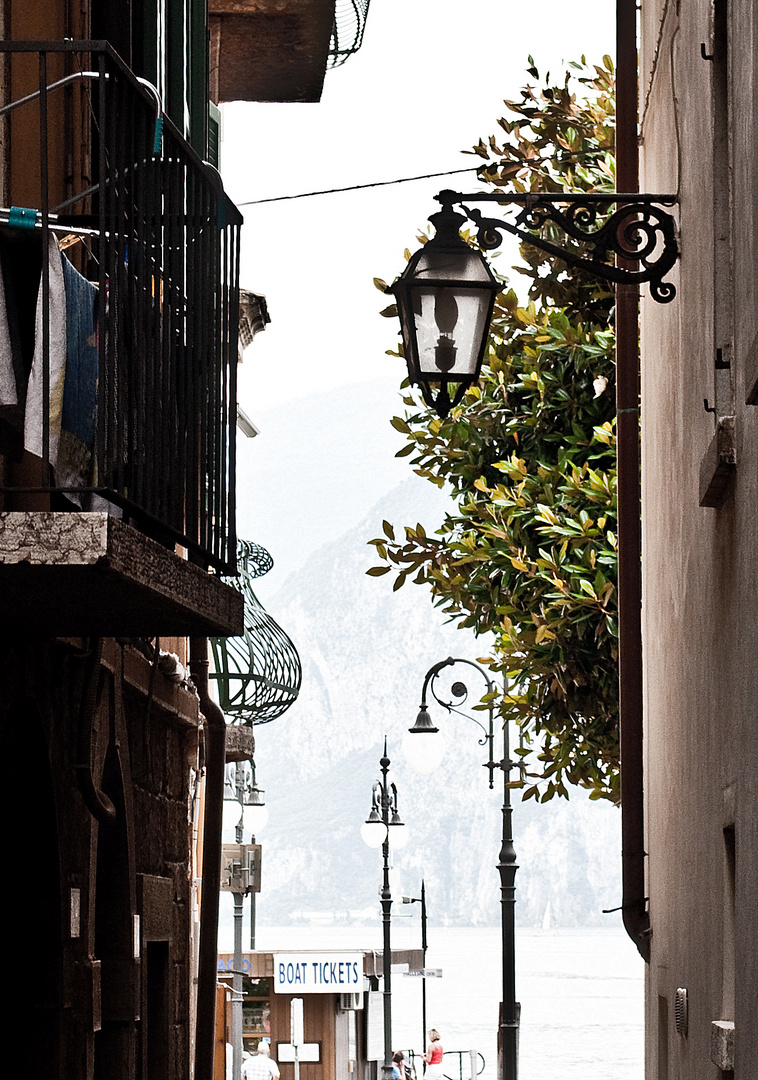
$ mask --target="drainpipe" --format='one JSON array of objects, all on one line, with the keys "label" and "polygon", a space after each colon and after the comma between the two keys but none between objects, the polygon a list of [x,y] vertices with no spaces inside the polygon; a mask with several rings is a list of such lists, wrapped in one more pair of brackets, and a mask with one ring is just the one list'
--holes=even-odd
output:
[{"label": "drainpipe", "polygon": [[[641,620],[642,598],[641,559],[641,504],[639,427],[639,363],[638,286],[620,285],[616,286],[617,478],[618,540],[619,659],[622,844],[622,918],[626,930],[646,962],[650,960],[650,923],[645,890],[644,811],[643,794],[643,701]],[[616,190],[630,194],[639,190],[638,159],[638,102],[636,0],[617,0]]]},{"label": "drainpipe", "polygon": [[190,671],[199,696],[201,710],[206,722],[205,736],[206,758],[206,791],[202,870],[202,892],[201,897],[194,1080],[213,1080],[215,1051],[215,1023],[219,898],[221,879],[221,853],[226,726],[223,713],[209,695],[209,678],[208,639],[193,637],[190,641]]}]

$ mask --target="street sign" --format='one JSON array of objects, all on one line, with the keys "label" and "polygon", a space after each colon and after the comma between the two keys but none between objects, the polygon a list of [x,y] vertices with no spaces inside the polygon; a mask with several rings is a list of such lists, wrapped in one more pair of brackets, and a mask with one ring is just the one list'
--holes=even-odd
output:
[{"label": "street sign", "polygon": [[415,971],[411,971],[405,972],[406,977],[411,977],[441,978],[443,973],[442,969],[435,968],[435,969],[428,968]]}]

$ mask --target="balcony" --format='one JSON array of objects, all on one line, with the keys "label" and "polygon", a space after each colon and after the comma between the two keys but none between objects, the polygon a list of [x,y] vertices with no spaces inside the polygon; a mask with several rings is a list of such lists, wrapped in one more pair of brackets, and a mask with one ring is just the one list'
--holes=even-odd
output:
[{"label": "balcony", "polygon": [[[39,612],[17,612],[18,623],[38,632],[121,634],[241,633],[241,599],[218,575],[235,573],[236,535],[234,513],[236,386],[240,213],[226,196],[217,173],[196,154],[166,115],[154,89],[136,77],[105,42],[0,42],[0,55],[12,96],[0,109],[4,140],[11,149],[6,175],[12,205],[0,210],[0,249],[5,293],[0,330],[0,587],[8,599],[35,593]],[[15,268],[36,263],[39,288],[35,314],[29,283]]]},{"label": "balcony", "polygon": [[335,0],[209,0],[210,60],[210,77],[211,95],[214,101],[316,102],[320,101],[330,48],[330,41],[335,25]]}]

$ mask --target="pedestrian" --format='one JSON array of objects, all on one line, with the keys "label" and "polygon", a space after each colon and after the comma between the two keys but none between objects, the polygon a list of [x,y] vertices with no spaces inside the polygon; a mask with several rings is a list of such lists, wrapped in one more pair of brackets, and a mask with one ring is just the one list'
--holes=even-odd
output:
[{"label": "pedestrian", "polygon": [[243,1080],[279,1080],[280,1071],[275,1061],[270,1058],[270,1047],[268,1042],[262,1040],[258,1043],[256,1055],[248,1058],[243,1064],[241,1072]]},{"label": "pedestrian", "polygon": [[425,1073],[426,1080],[443,1080],[442,1060],[444,1051],[440,1040],[440,1036],[437,1030],[433,1028],[429,1032],[429,1044],[423,1057],[427,1067]]},{"label": "pedestrian", "polygon": [[393,1054],[392,1060],[393,1064],[393,1076],[394,1080],[406,1080],[406,1069],[403,1051],[398,1051]]}]

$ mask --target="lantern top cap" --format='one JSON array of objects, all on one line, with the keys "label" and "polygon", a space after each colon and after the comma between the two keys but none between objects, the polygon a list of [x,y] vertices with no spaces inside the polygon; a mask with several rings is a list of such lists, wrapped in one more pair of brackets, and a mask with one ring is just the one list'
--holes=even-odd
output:
[{"label": "lantern top cap", "polygon": [[468,247],[460,235],[460,230],[465,224],[467,219],[463,215],[456,213],[450,203],[445,202],[439,211],[429,216],[429,221],[435,228],[435,235],[428,243],[438,247],[451,245],[455,247]]}]

